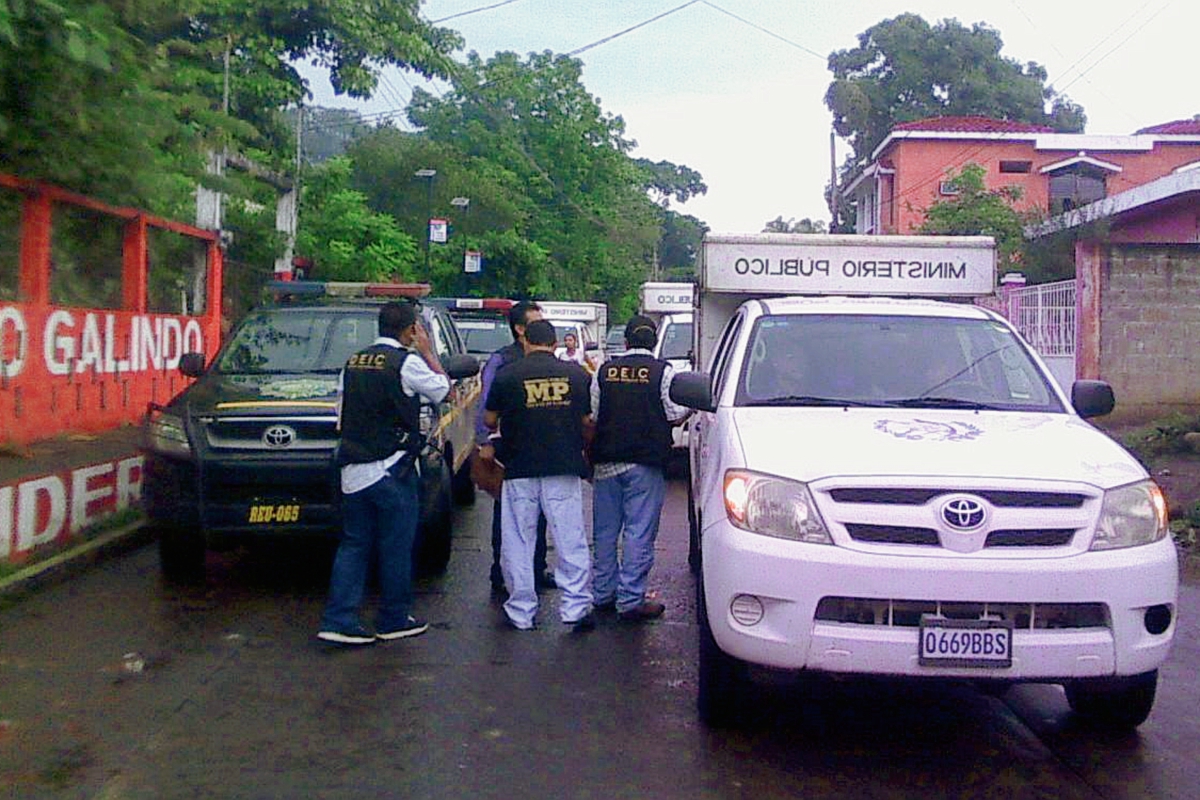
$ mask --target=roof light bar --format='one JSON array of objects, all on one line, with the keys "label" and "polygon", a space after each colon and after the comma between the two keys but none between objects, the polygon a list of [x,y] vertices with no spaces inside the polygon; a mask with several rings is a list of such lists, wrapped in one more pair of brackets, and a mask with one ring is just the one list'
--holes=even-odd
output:
[{"label": "roof light bar", "polygon": [[265,285],[266,290],[272,295],[278,298],[291,297],[328,297],[332,298],[395,297],[422,298],[429,295],[431,288],[429,284],[421,283],[379,283],[355,282],[292,281],[268,281]]}]

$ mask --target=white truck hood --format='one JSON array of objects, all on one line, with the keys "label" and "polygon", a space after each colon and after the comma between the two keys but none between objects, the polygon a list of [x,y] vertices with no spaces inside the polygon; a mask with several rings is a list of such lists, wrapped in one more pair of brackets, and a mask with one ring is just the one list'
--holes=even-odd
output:
[{"label": "white truck hood", "polygon": [[1119,445],[1085,421],[1068,414],[939,410],[756,407],[730,409],[747,467],[807,482],[835,476],[949,476],[1083,482],[1105,489],[1136,481],[1147,476],[1142,466]]}]

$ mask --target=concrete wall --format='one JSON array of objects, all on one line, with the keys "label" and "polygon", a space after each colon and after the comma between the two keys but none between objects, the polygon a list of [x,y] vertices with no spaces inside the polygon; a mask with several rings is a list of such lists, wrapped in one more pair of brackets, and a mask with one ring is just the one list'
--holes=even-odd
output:
[{"label": "concrete wall", "polygon": [[1148,418],[1172,410],[1193,411],[1200,406],[1200,247],[1193,245],[1158,245],[1109,245],[1100,263],[1099,377],[1114,385],[1119,416],[1128,418]]}]

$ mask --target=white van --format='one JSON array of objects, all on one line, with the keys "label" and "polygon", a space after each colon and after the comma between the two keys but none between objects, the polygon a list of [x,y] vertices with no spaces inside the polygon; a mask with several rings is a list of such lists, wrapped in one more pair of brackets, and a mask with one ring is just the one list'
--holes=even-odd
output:
[{"label": "white van", "polygon": [[[765,234],[706,237],[702,248],[694,349],[708,371],[675,376],[672,398],[698,411],[691,421],[689,507],[693,567],[697,569],[700,634],[698,707],[707,723],[740,722],[754,666],[829,673],[970,679],[995,685],[1027,681],[1063,684],[1073,710],[1104,725],[1127,729],[1141,723],[1152,710],[1159,667],[1168,655],[1176,628],[1177,562],[1162,492],[1134,457],[1085,420],[1112,411],[1113,391],[1102,381],[1075,381],[1069,397],[1005,318],[964,301],[995,286],[994,248],[988,238]],[[954,302],[915,298],[919,295],[951,297]]]}]

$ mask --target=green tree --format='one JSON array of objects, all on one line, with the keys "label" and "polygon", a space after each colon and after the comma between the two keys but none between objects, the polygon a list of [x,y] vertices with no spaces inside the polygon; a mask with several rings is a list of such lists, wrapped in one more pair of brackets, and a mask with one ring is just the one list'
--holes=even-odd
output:
[{"label": "green tree", "polygon": [[[660,232],[659,209],[645,193],[646,176],[628,155],[633,144],[624,137],[624,120],[606,113],[581,84],[581,61],[547,52],[530,54],[525,61],[512,53],[499,53],[486,62],[473,52],[459,73],[455,91],[438,98],[418,88],[408,110],[409,118],[434,143],[464,156],[473,167],[480,158],[489,164],[488,177],[496,185],[519,189],[521,201],[513,221],[515,232],[551,255],[550,278],[556,298],[600,300],[615,306],[643,280]],[[525,293],[527,286],[507,286],[510,293]]]},{"label": "green tree", "polygon": [[798,221],[791,217],[786,220],[780,215],[776,219],[766,222],[762,232],[797,233],[827,233],[826,224],[822,221],[814,221],[809,218],[804,218]]},{"label": "green tree", "polygon": [[1021,268],[1024,261],[1024,227],[1030,218],[1015,209],[1014,204],[1020,200],[1022,193],[1020,187],[1008,186],[990,190],[985,187],[985,167],[971,162],[963,166],[959,172],[948,176],[948,184],[957,194],[944,200],[938,200],[925,210],[925,219],[918,231],[922,234],[937,235],[987,235],[996,239],[998,268],[1002,271]]},{"label": "green tree", "polygon": [[[1081,132],[1087,119],[1081,108],[1046,85],[1046,69],[1033,61],[1023,64],[1000,55],[1003,43],[998,31],[978,22],[968,29],[954,19],[946,19],[932,26],[917,14],[907,13],[879,23],[859,35],[857,48],[832,53],[827,61],[834,78],[825,95],[826,106],[833,112],[835,132],[849,140],[857,160],[867,157],[897,123],[938,116],[982,116],[1051,126],[1062,132]],[[1053,106],[1049,114],[1044,110],[1047,102]]]},{"label": "green tree", "polygon": [[314,261],[314,276],[323,280],[369,281],[392,280],[410,281],[416,278],[419,253],[415,240],[402,231],[390,215],[374,212],[368,208],[366,195],[350,187],[352,164],[348,158],[340,157],[329,160],[308,175],[302,197],[302,226],[297,236],[297,252]]}]

